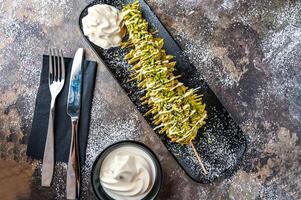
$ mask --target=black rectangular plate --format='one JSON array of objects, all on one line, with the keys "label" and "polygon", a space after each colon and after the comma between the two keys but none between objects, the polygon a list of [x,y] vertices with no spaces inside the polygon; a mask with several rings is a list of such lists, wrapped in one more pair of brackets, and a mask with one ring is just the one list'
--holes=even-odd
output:
[{"label": "black rectangular plate", "polygon": [[[147,20],[152,28],[158,31],[157,37],[164,38],[165,42],[164,47],[168,54],[174,55],[177,62],[176,69],[176,73],[181,75],[181,81],[187,86],[194,88],[200,88],[199,93],[203,94],[203,100],[206,104],[206,108],[208,113],[208,117],[207,122],[204,128],[200,129],[197,137],[194,141],[195,146],[202,158],[206,168],[209,173],[204,175],[189,145],[180,145],[170,142],[166,136],[158,134],[158,131],[155,131],[166,147],[174,157],[186,173],[190,177],[196,182],[205,183],[211,182],[217,178],[230,176],[237,168],[241,160],[246,149],[246,139],[240,128],[235,122],[205,81],[202,80],[199,73],[184,54],[179,46],[152,11],[145,1],[140,0],[141,8],[144,16]],[[104,50],[92,43],[83,35],[89,44],[96,53],[103,61],[141,113],[144,114],[148,108],[141,105],[139,99],[142,95],[135,82],[128,82],[130,73],[128,72],[130,67],[122,57],[130,50],[118,47]],[[80,29],[83,34],[81,21],[83,17],[87,15],[89,7],[101,3],[105,3],[121,9],[123,5],[133,2],[128,0],[96,0],[87,6],[80,15],[79,22]],[[145,118],[152,127],[151,118]],[[209,142],[205,142],[206,138],[209,138]],[[207,132],[205,136],[201,133]]]}]

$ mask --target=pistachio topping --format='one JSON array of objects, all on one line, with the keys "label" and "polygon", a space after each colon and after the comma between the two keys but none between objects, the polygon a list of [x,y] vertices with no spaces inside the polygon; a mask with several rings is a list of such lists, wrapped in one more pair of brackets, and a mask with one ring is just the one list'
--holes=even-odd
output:
[{"label": "pistachio topping", "polygon": [[163,47],[164,43],[164,39],[156,37],[149,29],[148,22],[144,19],[140,10],[139,0],[125,6],[122,11],[124,17],[124,21],[128,34],[128,40],[120,44],[124,48],[132,48],[124,58],[132,65],[131,70],[131,80],[138,81],[138,87],[145,90],[145,95],[140,99],[143,105],[148,105],[150,109],[145,115],[152,115],[153,122],[156,126],[155,129],[160,129],[160,133],[164,133],[174,142],[181,144],[190,144],[192,140],[196,137],[198,130],[204,125],[207,114],[201,95],[196,93],[197,89],[192,89],[187,87],[177,79],[181,77],[174,74],[176,63],[173,59],[173,55],[168,55]]}]

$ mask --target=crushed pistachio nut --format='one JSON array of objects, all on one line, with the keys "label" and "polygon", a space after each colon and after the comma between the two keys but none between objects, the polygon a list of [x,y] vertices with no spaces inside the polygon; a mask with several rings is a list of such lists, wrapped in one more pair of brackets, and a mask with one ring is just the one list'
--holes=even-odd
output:
[{"label": "crushed pistachio nut", "polygon": [[190,89],[178,80],[179,76],[174,76],[175,67],[176,63],[173,59],[173,55],[167,55],[163,47],[165,40],[156,37],[150,32],[148,22],[144,19],[140,10],[140,6],[139,1],[134,1],[133,3],[126,5],[123,9],[124,22],[126,26],[128,34],[128,40],[122,43],[123,48],[129,47],[131,50],[125,57],[129,64],[133,65],[131,69],[131,80],[138,81],[138,87],[146,91],[145,95],[141,99],[143,105],[148,105],[150,108],[145,115],[151,115],[153,119],[153,123],[156,125],[155,129],[160,129],[159,133],[164,133],[174,142],[181,144],[189,144],[196,136],[198,131],[205,123],[207,117],[207,113],[205,109],[205,105],[202,101],[201,95],[196,94],[197,89]]}]

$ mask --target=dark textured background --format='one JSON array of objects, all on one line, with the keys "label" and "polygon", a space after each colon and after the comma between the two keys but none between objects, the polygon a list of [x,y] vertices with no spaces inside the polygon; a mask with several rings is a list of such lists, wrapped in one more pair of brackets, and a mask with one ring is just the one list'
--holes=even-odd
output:
[{"label": "dark textured background", "polygon": [[[264,1],[256,0],[251,1],[243,0],[148,0],[151,6],[182,47],[217,95],[248,135],[249,147],[241,167],[232,177],[207,185],[196,184],[189,179],[175,162],[109,73],[102,65],[99,66],[92,110],[92,119],[86,161],[83,171],[83,199],[95,199],[90,184],[89,170],[97,154],[106,146],[115,141],[127,138],[143,141],[159,155],[165,175],[165,182],[158,199],[288,199],[301,199],[301,148],[300,144],[301,128],[301,1],[268,0]],[[31,126],[42,61],[42,54],[47,52],[44,46],[59,47],[63,48],[66,56],[72,56],[78,47],[87,48],[88,58],[96,60],[81,36],[77,26],[78,15],[90,1],[54,0],[2,0],[0,4],[0,140],[0,191],[1,199],[64,199],[65,164],[57,163],[54,184],[51,189],[40,188],[40,178],[41,166],[39,162],[27,160],[25,156],[26,145]]]}]

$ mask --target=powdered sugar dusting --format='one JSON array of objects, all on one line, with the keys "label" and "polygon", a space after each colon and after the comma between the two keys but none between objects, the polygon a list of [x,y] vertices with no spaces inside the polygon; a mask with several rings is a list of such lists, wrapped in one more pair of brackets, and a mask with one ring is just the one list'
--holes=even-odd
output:
[{"label": "powdered sugar dusting", "polygon": [[299,73],[301,69],[300,64],[301,60],[300,56],[301,56],[300,50],[301,44],[301,23],[300,19],[301,13],[301,2],[297,2],[293,7],[289,6],[282,8],[279,12],[275,13],[275,30],[269,31],[266,36],[263,40],[263,51],[265,55],[264,61],[268,63],[269,70],[271,73],[272,79],[270,83],[269,82],[270,91],[275,94],[278,98],[282,98],[293,99],[301,95],[301,77],[300,73]]}]

